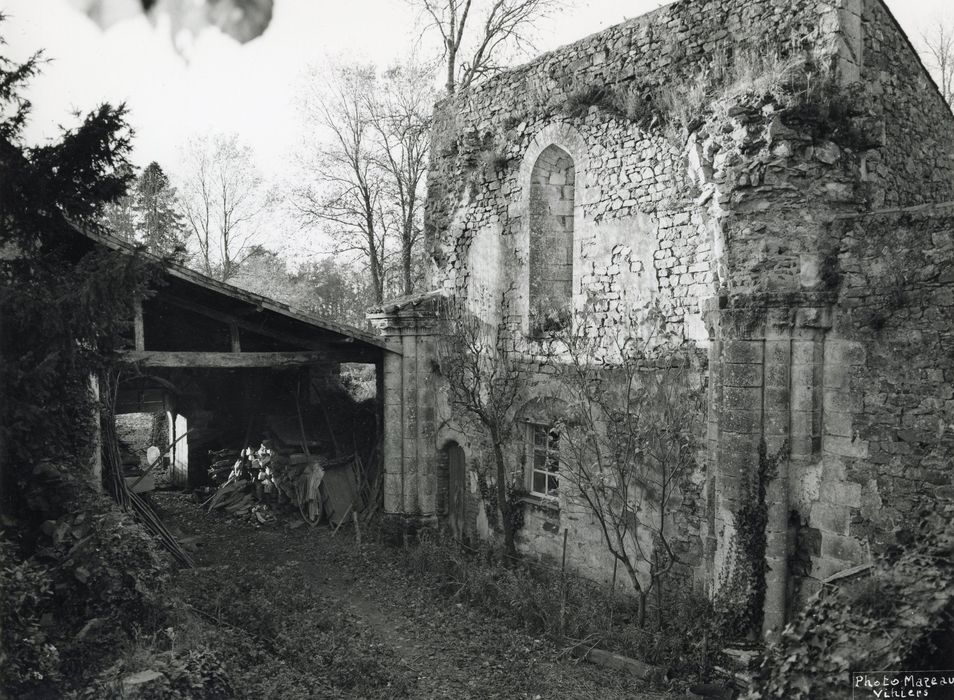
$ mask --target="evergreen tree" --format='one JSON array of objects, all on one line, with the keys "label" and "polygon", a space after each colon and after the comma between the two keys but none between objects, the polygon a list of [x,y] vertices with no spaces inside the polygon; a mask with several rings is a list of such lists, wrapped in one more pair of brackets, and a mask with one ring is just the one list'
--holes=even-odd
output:
[{"label": "evergreen tree", "polygon": [[106,205],[102,223],[111,234],[130,243],[136,243],[136,223],[134,209],[135,200],[131,194],[127,194],[112,203]]},{"label": "evergreen tree", "polygon": [[63,130],[59,138],[34,148],[23,142],[22,133],[31,103],[22,96],[26,83],[36,74],[41,57],[37,54],[20,64],[0,55],[0,251],[0,323],[0,472],[0,497],[20,505],[15,487],[30,483],[31,466],[46,457],[86,470],[93,442],[91,375],[104,372],[129,332],[133,298],[145,293],[150,273],[137,258],[94,246],[84,246],[74,227],[102,230],[105,206],[124,196],[133,172],[128,160],[130,132],[125,120],[125,106],[101,105],[72,128]]},{"label": "evergreen tree", "polygon": [[138,175],[126,195],[106,206],[102,222],[112,235],[131,243],[139,244],[148,252],[161,257],[167,257],[182,262],[185,256],[186,234],[175,189],[159,164],[153,161]]},{"label": "evergreen tree", "polygon": [[135,183],[133,208],[140,241],[150,253],[160,256],[177,254],[185,249],[185,234],[183,220],[177,209],[176,190],[158,163],[152,161],[142,172]]}]

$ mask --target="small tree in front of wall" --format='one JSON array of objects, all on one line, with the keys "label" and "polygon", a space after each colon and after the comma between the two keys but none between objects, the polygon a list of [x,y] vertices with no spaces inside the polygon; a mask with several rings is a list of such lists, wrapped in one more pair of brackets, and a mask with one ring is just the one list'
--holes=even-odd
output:
[{"label": "small tree in front of wall", "polygon": [[517,330],[511,319],[511,300],[515,290],[511,287],[502,294],[499,321],[495,323],[487,323],[468,311],[462,302],[455,299],[447,300],[441,306],[442,334],[437,353],[440,372],[446,382],[452,411],[461,424],[457,426],[462,432],[487,441],[491,447],[496,483],[496,510],[502,526],[506,553],[516,555],[514,539],[516,521],[512,513],[511,493],[514,487],[510,482],[514,472],[506,458],[508,447],[514,438],[516,412],[525,393],[526,375],[514,346]]},{"label": "small tree in front of wall", "polygon": [[623,313],[609,332],[594,313],[584,314],[573,333],[560,340],[562,360],[555,365],[569,400],[565,416],[558,425],[561,431],[561,483],[571,485],[565,496],[577,500],[599,525],[608,550],[626,573],[638,598],[638,625],[645,626],[647,603],[654,590],[660,597],[664,578],[680,562],[668,530],[680,489],[696,463],[703,403],[701,387],[694,386],[695,352],[691,345],[679,343],[666,329],[659,306],[652,305]]}]

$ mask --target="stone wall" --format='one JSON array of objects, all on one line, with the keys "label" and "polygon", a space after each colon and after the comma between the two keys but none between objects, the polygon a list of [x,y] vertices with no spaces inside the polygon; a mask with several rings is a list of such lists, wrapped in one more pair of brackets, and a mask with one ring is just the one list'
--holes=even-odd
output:
[{"label": "stone wall", "polygon": [[860,78],[862,82],[865,116],[861,118],[878,147],[869,153],[865,163],[865,180],[869,188],[868,198],[872,207],[904,206],[954,200],[954,117],[900,27],[880,0],[853,0],[863,8],[861,30],[863,42]]},{"label": "stone wall", "polygon": [[[570,155],[576,172],[574,219],[574,292],[577,311],[591,285],[604,294],[600,304],[613,307],[622,288],[636,305],[645,299],[645,293],[665,289],[672,323],[684,337],[705,340],[699,304],[713,293],[715,242],[698,206],[699,184],[688,177],[682,146],[668,141],[658,123],[642,123],[606,102],[607,90],[623,90],[649,103],[662,96],[670,85],[691,81],[708,68],[718,53],[785,50],[796,36],[822,64],[834,61],[832,41],[821,41],[826,32],[833,35],[837,29],[818,21],[827,3],[807,1],[720,1],[679,2],[575,43],[461,93],[437,107],[425,229],[436,262],[432,278],[455,292],[468,287],[470,247],[476,243],[485,251],[491,238],[499,249],[497,274],[480,271],[483,295],[493,297],[515,282],[521,314],[529,316],[525,274],[529,256],[530,174],[541,154],[554,145]],[[622,276],[614,288],[607,276]]]},{"label": "stone wall", "polygon": [[837,220],[831,226],[831,236],[840,243],[839,272],[843,276],[831,332],[825,346],[824,462],[821,473],[806,475],[799,512],[806,521],[816,557],[811,574],[818,579],[850,564],[858,564],[893,542],[893,534],[925,501],[954,496],[954,351],[954,208],[942,207],[880,212]]},{"label": "stone wall", "polygon": [[[564,536],[566,543],[566,563],[571,570],[592,581],[609,584],[616,570],[619,590],[632,590],[623,566],[616,567],[597,519],[566,474],[558,475],[560,486],[555,497],[549,499],[528,495],[518,499],[524,522],[515,535],[517,549],[526,555],[546,560],[558,567],[563,559]],[[496,500],[502,490],[497,486],[492,446],[487,438],[473,422],[446,406],[440,412],[447,420],[441,422],[436,441],[439,446],[459,445],[464,448],[467,468],[473,477],[465,493],[465,538],[474,541],[503,538],[496,511]],[[529,490],[530,451],[525,428],[528,423],[545,425],[563,417],[567,406],[576,404],[575,394],[560,379],[561,370],[550,361],[542,366],[525,360],[521,365],[521,394],[513,411],[514,428],[504,451],[508,469],[508,489]],[[705,501],[704,497],[705,475],[703,470],[693,468],[673,487],[664,524],[667,539],[678,557],[680,574],[694,580],[700,590],[704,587]],[[639,528],[638,540],[644,552],[652,553],[659,512],[651,498],[641,503],[640,512],[647,522]],[[649,561],[636,556],[634,541],[628,541],[627,546],[644,584],[648,584]],[[447,487],[438,471],[437,487],[439,494]],[[566,454],[560,469],[573,469]],[[602,443],[603,448],[615,443]]]},{"label": "stone wall", "polygon": [[[954,121],[920,66],[915,52],[879,0],[685,0],[582,40],[456,95],[436,107],[425,228],[433,258],[431,285],[456,298],[489,327],[506,324],[534,397],[560,396],[551,371],[535,357],[541,328],[534,321],[534,297],[564,297],[570,276],[571,324],[609,342],[646,329],[632,323],[632,310],[651,300],[660,305],[671,339],[709,347],[707,452],[683,495],[680,520],[669,525],[713,586],[727,563],[741,483],[757,467],[759,444],[780,455],[778,476],[769,486],[767,630],[784,621],[794,582],[804,595],[830,576],[869,559],[916,501],[948,493],[951,419],[950,334],[950,228],[943,212],[866,215],[874,206],[948,200],[954,193]],[[798,99],[734,88],[704,100],[681,132],[660,105],[672,85],[687,86],[720,61],[749,51],[799,57],[827,77],[822,88]],[[428,517],[436,503],[434,451],[451,439],[464,447],[469,465],[487,471],[487,445],[453,430],[454,413],[425,359],[403,371],[404,416],[434,403],[433,432],[404,439],[417,456],[402,466],[411,479],[389,481],[392,507],[413,493],[413,511]],[[559,504],[530,506],[518,543],[527,551],[558,557],[568,529],[568,562],[591,577],[605,579],[613,566],[592,523],[561,495]],[[468,486],[467,516],[473,536],[487,536],[491,527],[476,476]],[[509,450],[519,475],[522,445]],[[559,320],[544,332],[559,333],[567,325]]]}]

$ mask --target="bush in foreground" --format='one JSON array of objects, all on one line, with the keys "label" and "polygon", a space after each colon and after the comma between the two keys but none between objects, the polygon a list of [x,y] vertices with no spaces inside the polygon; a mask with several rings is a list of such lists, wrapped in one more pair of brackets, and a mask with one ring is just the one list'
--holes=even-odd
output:
[{"label": "bush in foreground", "polygon": [[940,504],[922,513],[914,530],[900,533],[899,545],[890,550],[876,563],[870,578],[837,590],[823,591],[812,599],[803,611],[786,628],[778,641],[766,650],[749,699],[825,697],[830,698],[850,697],[849,671],[862,669],[884,671],[900,670],[911,671],[945,668],[950,659],[954,634],[954,504]]}]

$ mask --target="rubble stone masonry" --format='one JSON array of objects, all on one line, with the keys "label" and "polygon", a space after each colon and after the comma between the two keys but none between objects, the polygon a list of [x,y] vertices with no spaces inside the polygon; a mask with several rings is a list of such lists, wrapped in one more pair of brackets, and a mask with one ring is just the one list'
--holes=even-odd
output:
[{"label": "rubble stone masonry", "polygon": [[[760,441],[781,457],[778,476],[769,484],[767,631],[780,625],[792,605],[830,576],[871,560],[921,501],[954,496],[954,338],[954,205],[954,119],[882,0],[684,0],[552,52],[458,94],[436,106],[425,228],[433,260],[431,286],[462,301],[485,324],[514,323],[514,346],[526,369],[526,408],[514,420],[546,423],[546,401],[561,397],[550,370],[534,357],[540,307],[568,308],[571,327],[592,329],[607,340],[632,332],[630,310],[654,299],[663,307],[668,331],[679,341],[693,342],[709,356],[701,381],[709,395],[704,448],[669,528],[697,583],[712,591],[726,565],[742,476],[755,468]],[[458,430],[433,359],[434,329],[416,316],[414,304],[381,309],[377,318],[405,354],[385,370],[386,510],[429,520],[439,516],[447,484],[437,484],[443,446],[460,445],[471,468],[467,511],[472,536],[488,536],[494,514],[484,507],[474,466],[489,463],[486,445]],[[706,95],[681,125],[668,98],[698,83],[700,75],[747,54],[799,59],[824,81],[824,89],[786,101],[738,90]],[[518,542],[525,551],[559,557],[566,529],[569,564],[588,576],[608,581],[614,566],[590,517],[562,492],[559,501],[531,503]],[[521,443],[511,450],[516,470],[524,463]],[[509,296],[506,320],[500,301]]]}]

